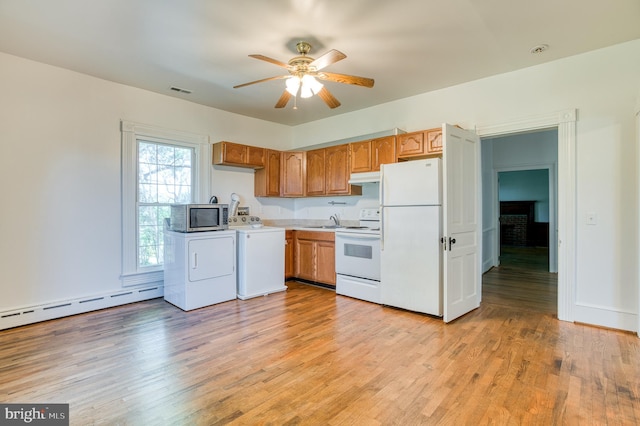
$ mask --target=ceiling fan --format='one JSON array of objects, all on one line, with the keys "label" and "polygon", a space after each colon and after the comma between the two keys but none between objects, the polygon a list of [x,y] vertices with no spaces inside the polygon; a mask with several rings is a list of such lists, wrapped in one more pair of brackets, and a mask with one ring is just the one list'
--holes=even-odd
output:
[{"label": "ceiling fan", "polygon": [[326,67],[345,58],[345,53],[332,49],[316,59],[307,56],[312,46],[307,42],[301,41],[295,46],[300,55],[293,58],[286,63],[258,54],[248,56],[277,65],[288,70],[289,75],[276,76],[258,80],[234,86],[234,89],[254,84],[273,80],[286,79],[286,88],[280,98],[275,105],[275,108],[284,108],[289,101],[291,97],[296,97],[299,91],[301,98],[307,98],[317,94],[331,109],[342,105],[317,79],[361,86],[371,88],[374,84],[374,80],[369,78],[321,71]]}]

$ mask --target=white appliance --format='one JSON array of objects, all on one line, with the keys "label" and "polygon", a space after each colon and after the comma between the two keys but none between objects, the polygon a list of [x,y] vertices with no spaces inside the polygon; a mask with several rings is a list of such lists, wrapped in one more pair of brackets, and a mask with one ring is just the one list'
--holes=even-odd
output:
[{"label": "white appliance", "polygon": [[381,303],[380,284],[380,209],[361,209],[359,226],[351,227],[337,228],[335,234],[336,293],[347,296],[376,303]]},{"label": "white appliance", "polygon": [[284,275],[285,253],[285,228],[265,227],[258,216],[235,216],[229,218],[229,228],[237,231],[238,245],[237,257],[238,265],[238,274],[237,297],[242,300],[287,290]]},{"label": "white appliance", "polygon": [[236,232],[232,230],[191,233],[176,232],[165,230],[164,237],[164,300],[186,311],[234,299],[236,298]]},{"label": "white appliance", "polygon": [[384,164],[381,168],[380,196],[381,202],[381,304],[438,316],[443,315],[442,286],[442,255],[440,242],[442,225],[442,165],[440,158]]}]

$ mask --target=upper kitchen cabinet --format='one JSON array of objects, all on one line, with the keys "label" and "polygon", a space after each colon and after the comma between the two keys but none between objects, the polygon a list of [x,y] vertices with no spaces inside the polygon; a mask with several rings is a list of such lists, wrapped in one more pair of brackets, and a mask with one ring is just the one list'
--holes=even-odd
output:
[{"label": "upper kitchen cabinet", "polygon": [[397,136],[396,145],[396,151],[398,160],[404,160],[416,158],[420,158],[438,156],[442,154],[442,128],[435,128],[427,130],[403,134]]},{"label": "upper kitchen cabinet", "polygon": [[372,141],[368,141],[356,142],[349,144],[350,148],[351,160],[351,172],[354,173],[363,172],[367,172],[371,171],[372,163]]},{"label": "upper kitchen cabinet", "polygon": [[381,164],[387,164],[396,162],[396,136],[387,136],[368,141],[358,142],[349,144],[350,148],[351,162],[351,173],[379,171]]},{"label": "upper kitchen cabinet", "polygon": [[372,167],[371,171],[380,171],[380,164],[388,164],[396,162],[396,136],[388,136],[380,138],[371,141],[372,145]]},{"label": "upper kitchen cabinet", "polygon": [[289,151],[281,153],[281,197],[301,197],[305,196],[306,169],[305,158],[305,152]]},{"label": "upper kitchen cabinet", "polygon": [[282,154],[280,151],[265,149],[265,164],[264,168],[255,170],[254,180],[254,195],[257,197],[280,197],[281,179],[281,158]]},{"label": "upper kitchen cabinet", "polygon": [[215,165],[224,165],[257,169],[265,167],[265,148],[256,147],[252,146],[223,141],[213,144],[213,159],[212,163]]},{"label": "upper kitchen cabinet", "polygon": [[348,143],[336,146],[325,148],[325,168],[326,178],[325,182],[326,188],[325,195],[362,195],[362,187],[348,184],[350,176],[350,151]]},{"label": "upper kitchen cabinet", "polygon": [[326,177],[327,175],[325,166],[326,150],[324,149],[317,149],[306,152],[306,194],[308,196],[325,195],[326,187]]}]

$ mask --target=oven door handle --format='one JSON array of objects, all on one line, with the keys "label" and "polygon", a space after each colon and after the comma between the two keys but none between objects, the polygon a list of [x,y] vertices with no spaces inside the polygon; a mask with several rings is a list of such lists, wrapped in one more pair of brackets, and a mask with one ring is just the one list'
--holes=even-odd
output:
[{"label": "oven door handle", "polygon": [[371,240],[375,241],[380,239],[380,235],[376,234],[344,234],[340,233],[340,234],[336,233],[336,239],[351,240]]}]

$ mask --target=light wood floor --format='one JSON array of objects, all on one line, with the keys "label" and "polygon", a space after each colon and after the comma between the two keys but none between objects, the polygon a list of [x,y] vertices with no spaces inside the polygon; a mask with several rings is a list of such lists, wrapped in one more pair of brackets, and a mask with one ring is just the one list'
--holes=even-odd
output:
[{"label": "light wood floor", "polygon": [[483,276],[483,302],[519,309],[534,310],[541,313],[551,314],[557,318],[557,274],[548,273],[548,249],[533,247],[504,247],[501,251],[501,263],[500,267],[492,269]]},{"label": "light wood floor", "polygon": [[0,402],[49,402],[70,403],[71,425],[105,424],[136,425],[294,424],[321,425],[465,425],[640,424],[640,340],[634,334],[562,322],[549,313],[499,302],[499,297],[487,296],[481,307],[447,326],[438,319],[340,296],[329,290],[292,282],[287,292],[245,301],[232,301],[186,313],[159,299],[18,328],[0,331]]}]

